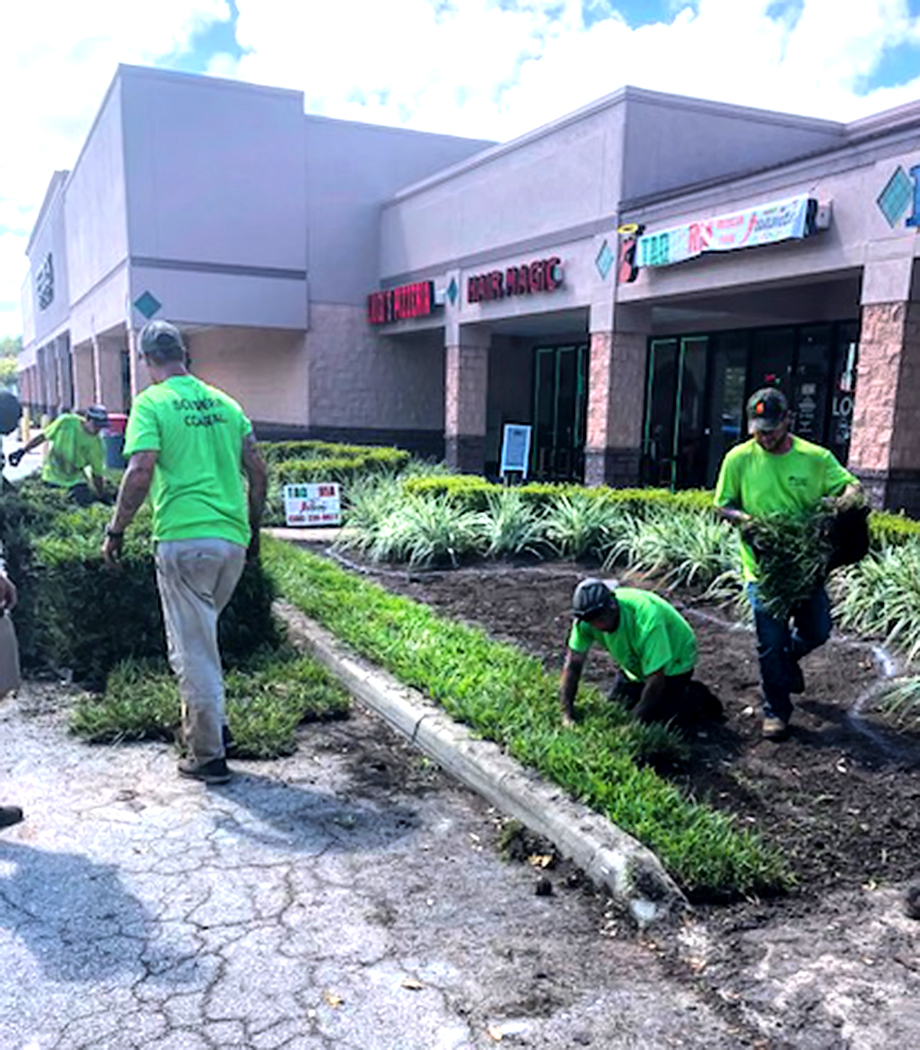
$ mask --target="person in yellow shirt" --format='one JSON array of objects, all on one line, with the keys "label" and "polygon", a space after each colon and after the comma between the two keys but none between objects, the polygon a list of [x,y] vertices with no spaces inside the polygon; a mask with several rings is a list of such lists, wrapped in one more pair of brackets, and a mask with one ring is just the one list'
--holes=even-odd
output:
[{"label": "person in yellow shirt", "polygon": [[755,552],[745,539],[746,528],[758,517],[775,513],[793,515],[818,507],[828,497],[848,496],[858,485],[857,478],[844,468],[830,451],[791,433],[791,416],[785,395],[776,388],[762,388],[749,397],[747,411],[750,439],[728,451],[721,466],[714,501],[722,516],[740,527],[742,568],[754,614],[761,681],[762,733],[766,739],[780,740],[786,737],[793,708],[790,695],[804,692],[804,679],[798,660],[827,641],[831,630],[830,600],[823,585],[791,611],[790,618],[783,622],[772,616],[761,601],[758,589],[759,571]]},{"label": "person in yellow shirt", "polygon": [[237,585],[247,557],[258,557],[259,528],[265,497],[267,471],[256,447],[251,424],[234,398],[194,377],[186,368],[187,352],[179,330],[164,320],[147,324],[140,334],[140,351],[153,383],[133,402],[126,433],[125,452],[128,462],[102,551],[108,563],[119,561],[125,531],[149,493],[153,515],[157,581],[165,623],[170,664],[180,683],[183,735],[189,754],[179,764],[179,774],[212,784],[230,780],[225,754],[229,736],[225,715],[223,681],[216,623]]},{"label": "person in yellow shirt", "polygon": [[44,483],[67,490],[69,497],[81,506],[87,506],[95,501],[104,499],[104,474],[105,452],[100,433],[108,422],[108,412],[104,405],[91,405],[81,414],[66,412],[60,415],[22,447],[8,455],[11,466],[17,466],[25,454],[47,441],[50,446],[41,474]]}]

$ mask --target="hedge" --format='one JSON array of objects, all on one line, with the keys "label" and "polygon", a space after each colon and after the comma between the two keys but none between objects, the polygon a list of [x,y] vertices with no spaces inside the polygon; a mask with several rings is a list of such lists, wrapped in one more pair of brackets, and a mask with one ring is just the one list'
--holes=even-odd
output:
[{"label": "hedge", "polygon": [[[165,657],[165,636],[155,579],[149,512],[143,508],[126,536],[123,564],[118,569],[105,566],[101,556],[104,528],[112,513],[108,507],[77,508],[60,492],[30,480],[0,502],[0,539],[6,552],[9,574],[18,587],[20,600],[15,619],[24,671],[32,674],[71,673],[75,681],[101,689],[110,670],[124,660]],[[281,639],[270,609],[274,594],[269,580],[259,566],[248,566],[220,623],[221,646],[228,667],[245,661],[265,646],[275,647]]]}]

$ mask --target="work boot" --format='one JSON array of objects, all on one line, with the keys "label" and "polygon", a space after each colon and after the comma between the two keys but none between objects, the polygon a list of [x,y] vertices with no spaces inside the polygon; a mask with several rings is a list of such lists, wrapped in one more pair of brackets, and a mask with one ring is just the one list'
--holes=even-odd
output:
[{"label": "work boot", "polygon": [[207,784],[223,784],[229,782],[232,775],[227,766],[225,758],[216,758],[204,763],[198,763],[192,757],[181,759],[178,763],[178,771],[181,776],[199,780]]},{"label": "work boot", "polygon": [[781,719],[775,716],[768,716],[763,719],[762,726],[762,735],[764,739],[776,741],[784,740],[788,734],[788,724]]},{"label": "work boot", "polygon": [[24,816],[21,808],[16,806],[0,806],[0,827],[6,827],[14,825],[22,821]]}]

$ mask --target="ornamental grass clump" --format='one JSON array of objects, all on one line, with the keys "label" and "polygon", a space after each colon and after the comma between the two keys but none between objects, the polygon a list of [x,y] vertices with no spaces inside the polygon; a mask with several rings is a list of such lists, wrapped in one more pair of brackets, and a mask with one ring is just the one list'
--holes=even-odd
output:
[{"label": "ornamental grass clump", "polygon": [[689,895],[703,900],[777,891],[791,885],[792,877],[783,857],[755,833],[739,827],[734,819],[688,798],[653,770],[652,760],[675,761],[687,756],[687,744],[664,727],[639,724],[619,705],[605,699],[597,690],[585,686],[579,695],[583,718],[573,731],[560,725],[557,678],[546,674],[539,659],[488,637],[482,630],[444,619],[428,608],[349,573],[325,559],[269,539],[263,545],[263,560],[281,594],[363,655],[389,670],[403,683],[424,691],[453,717],[484,738],[494,740],[512,756],[557,782],[563,789],[605,815],[652,848]]},{"label": "ornamental grass clump", "polygon": [[488,557],[497,558],[526,555],[539,556],[545,548],[545,522],[542,514],[515,489],[509,488],[497,493],[489,493],[487,507],[479,519],[483,552]]},{"label": "ornamental grass clump", "polygon": [[787,620],[792,609],[810,596],[826,579],[832,550],[827,531],[828,515],[822,511],[810,511],[795,515],[775,514],[760,516],[744,527],[743,535],[757,558],[759,598],[771,615],[781,620]]},{"label": "ornamental grass clump", "polygon": [[603,558],[617,538],[618,528],[627,516],[623,508],[605,500],[573,492],[553,497],[550,501],[545,512],[544,527],[547,541],[560,557],[575,559],[590,557]]}]

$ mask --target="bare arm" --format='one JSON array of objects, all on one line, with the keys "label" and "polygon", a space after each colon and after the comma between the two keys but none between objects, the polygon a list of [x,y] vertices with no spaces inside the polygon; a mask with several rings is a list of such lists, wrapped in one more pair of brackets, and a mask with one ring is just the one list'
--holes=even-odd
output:
[{"label": "bare arm", "polygon": [[580,679],[586,660],[587,653],[578,653],[569,648],[566,655],[560,682],[560,705],[563,724],[569,726],[575,724],[574,704]]},{"label": "bare arm", "polygon": [[257,558],[259,551],[259,531],[266,498],[267,482],[267,467],[257,448],[254,437],[250,434],[244,439],[242,451],[242,467],[248,482],[248,508],[251,540],[247,554],[250,560]]},{"label": "bare arm", "polygon": [[108,564],[119,560],[124,532],[147,497],[158,456],[156,451],[135,452],[131,457],[126,471],[121,481],[112,521],[109,526],[103,548],[103,556]]},{"label": "bare arm", "polygon": [[739,526],[745,525],[749,523],[753,520],[751,515],[737,508],[729,506],[716,507],[717,513],[722,519]]}]

